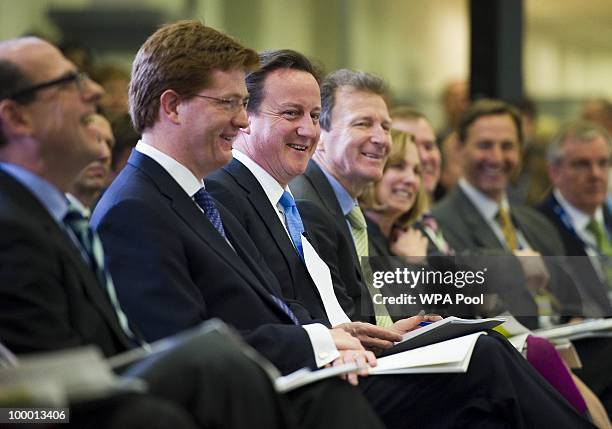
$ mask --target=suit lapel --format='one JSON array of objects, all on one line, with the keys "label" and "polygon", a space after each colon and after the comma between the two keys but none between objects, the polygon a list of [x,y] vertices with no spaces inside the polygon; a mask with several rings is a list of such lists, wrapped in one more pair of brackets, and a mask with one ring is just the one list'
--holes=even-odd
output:
[{"label": "suit lapel", "polygon": [[461,189],[458,186],[454,191],[453,198],[455,198],[457,203],[456,205],[459,209],[463,220],[467,226],[467,230],[471,232],[474,241],[480,247],[494,249],[498,249],[503,248],[503,243],[502,245],[493,231],[477,209]]},{"label": "suit lapel", "polygon": [[[134,150],[128,162],[145,173],[154,183],[163,196],[168,198],[172,208],[175,212],[199,238],[223,260],[235,270],[237,274],[250,284],[255,291],[277,311],[279,307],[273,302],[270,294],[275,292],[267,290],[263,285],[267,284],[266,279],[258,275],[257,264],[251,263],[252,270],[246,265],[242,258],[248,258],[249,262],[252,261],[243,247],[244,240],[250,240],[247,235],[237,233],[237,221],[232,221],[230,213],[219,203],[215,201],[221,216],[226,234],[235,249],[232,249],[207,218],[205,214],[200,211],[195,203],[172,177],[154,160]],[[283,311],[282,313],[286,318],[287,316]]]},{"label": "suit lapel", "polygon": [[358,269],[359,274],[361,277],[361,266],[355,246],[353,237],[350,231],[335,193],[329,181],[317,163],[311,160],[304,175],[311,183],[313,188],[327,209],[336,221],[338,227],[347,240],[352,250],[352,255],[355,265]]},{"label": "suit lapel", "polygon": [[234,160],[224,168],[246,192],[248,200],[259,217],[262,225],[264,225],[281,253],[294,282],[296,273],[291,269],[292,266],[288,258],[291,252],[296,252],[290,239],[280,221],[277,221],[278,216],[271,204],[261,185],[250,171],[240,161]]}]

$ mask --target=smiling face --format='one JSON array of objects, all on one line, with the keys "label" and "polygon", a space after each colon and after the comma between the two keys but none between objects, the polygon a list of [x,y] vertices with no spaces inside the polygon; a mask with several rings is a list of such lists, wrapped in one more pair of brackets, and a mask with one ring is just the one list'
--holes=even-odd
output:
[{"label": "smiling face", "polygon": [[340,87],[335,94],[335,102],[331,115],[331,125],[329,131],[322,131],[317,155],[317,159],[346,189],[353,197],[357,197],[369,183],[379,180],[382,176],[384,165],[391,147],[389,132],[391,125],[391,121],[385,101],[381,96],[373,93],[354,90],[348,87]]},{"label": "smiling face", "polygon": [[270,73],[265,79],[263,91],[264,96],[257,111],[249,115],[250,133],[238,139],[236,147],[246,154],[264,169],[284,187],[291,180],[304,172],[317,144],[320,133],[319,120],[321,106],[319,86],[316,80],[310,73],[293,69],[279,69]]},{"label": "smiling face", "polygon": [[[248,126],[246,112],[242,106],[234,110],[225,103],[208,98],[194,97],[181,100],[177,108],[180,127],[180,143],[173,142],[172,155],[175,159],[187,167],[197,178],[201,179],[215,170],[227,164],[232,158],[232,145],[240,130]],[[248,95],[244,81],[246,73],[241,69],[231,69],[227,71],[215,70],[210,73],[210,84],[204,89],[195,93],[199,95],[224,99],[245,99]]]},{"label": "smiling face", "polygon": [[581,140],[569,139],[564,142],[561,148],[561,158],[558,163],[550,167],[549,171],[552,183],[571,204],[585,213],[592,215],[598,207],[603,204],[607,196],[608,178],[608,172],[610,164],[610,151],[607,141],[602,137],[598,137],[588,140]]},{"label": "smiling face", "polygon": [[510,179],[518,168],[520,160],[520,146],[516,126],[510,114],[494,114],[483,116],[477,119],[468,127],[465,140],[460,147],[460,153],[462,157],[465,178],[470,184],[493,200],[500,201]]},{"label": "smiling face", "polygon": [[110,169],[111,159],[111,151],[115,142],[110,124],[105,118],[100,115],[94,115],[91,120],[88,126],[91,132],[91,138],[97,141],[101,149],[101,156],[97,159],[89,164],[79,175],[76,180],[74,186],[89,191],[101,191],[105,186]]},{"label": "smiling face", "polygon": [[441,172],[441,154],[436,142],[436,138],[434,130],[427,120],[423,118],[411,119],[404,119],[400,118],[393,120],[393,128],[412,134],[414,137],[421,163],[423,179],[423,186],[428,195],[432,195],[439,181]]},{"label": "smiling face", "polygon": [[422,178],[421,169],[418,152],[416,146],[411,143],[406,145],[403,153],[399,153],[395,156],[391,155],[391,158],[388,162],[382,178],[375,186],[375,198],[377,202],[383,206],[382,213],[388,216],[397,217],[409,211],[415,203]]},{"label": "smiling face", "polygon": [[[21,106],[28,119],[30,136],[40,144],[40,160],[44,165],[39,173],[64,191],[66,187],[87,164],[101,155],[102,147],[91,138],[88,124],[96,108],[95,104],[102,93],[101,87],[91,80],[87,79],[77,83],[75,80],[36,91],[34,100]],[[17,56],[13,60],[30,78],[34,85],[54,80],[75,72],[77,68],[63,56],[57,48],[46,42],[36,39],[28,39],[13,52]]]}]

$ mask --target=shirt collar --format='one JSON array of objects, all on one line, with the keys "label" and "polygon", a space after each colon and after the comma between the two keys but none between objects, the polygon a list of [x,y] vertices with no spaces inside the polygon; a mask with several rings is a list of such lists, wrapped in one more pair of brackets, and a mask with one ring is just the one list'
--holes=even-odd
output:
[{"label": "shirt collar", "polygon": [[352,198],[348,191],[344,188],[342,184],[334,177],[321,165],[317,163],[327,178],[335,194],[344,216],[347,216],[352,209],[358,204],[356,199]]},{"label": "shirt collar", "polygon": [[74,195],[70,193],[66,193],[65,196],[69,201],[72,206],[82,214],[84,218],[89,219],[91,215],[91,210],[83,205],[80,200],[77,199]]},{"label": "shirt collar", "polygon": [[460,178],[458,184],[461,189],[483,217],[490,221],[494,221],[499,211],[500,207],[505,209],[509,214],[510,207],[506,193],[502,195],[501,203],[498,203],[477,189],[464,178]]},{"label": "shirt collar", "polygon": [[0,168],[12,176],[24,186],[29,189],[47,210],[56,222],[62,223],[65,216],[68,211],[68,206],[64,194],[58,189],[47,181],[22,167],[11,163],[0,163]]},{"label": "shirt collar", "polygon": [[[553,191],[553,195],[569,217],[572,224],[577,231],[584,231],[591,220],[591,216],[583,212],[575,207],[565,199],[559,189],[555,188]],[[596,210],[593,217],[602,225],[605,225],[602,207],[600,205]]]},{"label": "shirt collar", "polygon": [[233,157],[244,165],[255,177],[261,186],[272,205],[276,207],[285,190],[290,192],[288,187],[285,189],[265,170],[248,156],[236,149],[232,150]]},{"label": "shirt collar", "polygon": [[202,179],[197,179],[189,169],[171,157],[154,147],[140,140],[139,140],[135,148],[139,152],[153,159],[165,169],[168,173],[191,198],[199,190],[204,187],[204,183]]}]

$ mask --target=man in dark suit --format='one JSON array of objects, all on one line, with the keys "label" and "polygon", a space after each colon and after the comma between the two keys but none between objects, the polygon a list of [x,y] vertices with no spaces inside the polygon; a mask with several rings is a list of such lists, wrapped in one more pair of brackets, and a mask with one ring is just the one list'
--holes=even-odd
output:
[{"label": "man in dark suit", "polygon": [[[491,282],[514,316],[534,317],[539,315],[542,322],[554,313],[566,316],[581,315],[580,298],[573,280],[562,266],[564,251],[563,245],[554,227],[543,216],[533,209],[509,204],[505,189],[519,166],[522,137],[520,115],[514,108],[500,101],[492,100],[479,100],[472,105],[465,114],[458,131],[464,174],[455,189],[431,210],[451,247],[458,252],[489,256],[504,257],[509,275],[500,276]],[[543,260],[542,256],[554,257]]]},{"label": "man in dark suit", "polygon": [[[597,124],[578,120],[564,126],[551,142],[548,151],[549,175],[554,188],[539,208],[544,215],[553,223],[562,239],[573,270],[581,280],[579,284],[586,317],[610,317],[612,313],[610,302],[611,290],[610,262],[612,254],[609,238],[612,227],[612,217],[605,204],[608,186],[608,172],[610,165],[610,137],[606,130]],[[608,412],[612,411],[612,394],[610,370],[601,365],[609,360],[611,347],[607,339],[590,339],[578,342],[577,347],[583,360],[591,364],[576,372],[585,379],[602,400]]]},{"label": "man in dark suit", "polygon": [[611,251],[608,245],[610,231],[612,230],[612,216],[605,204],[608,185],[608,172],[610,160],[610,137],[604,129],[594,123],[582,122],[574,122],[564,127],[550,143],[548,157],[550,177],[554,187],[552,191],[539,207],[540,211],[554,224],[563,241],[567,255],[579,257],[570,259],[575,270],[584,281],[580,282],[586,317],[608,317],[612,315],[612,308],[610,304],[610,288],[606,268]]},{"label": "man in dark suit", "polygon": [[[64,195],[80,171],[88,164],[102,154],[101,142],[91,134],[90,119],[95,112],[95,103],[102,92],[100,87],[81,73],[51,44],[36,38],[24,38],[0,42],[0,339],[17,354],[90,345],[96,345],[105,356],[112,356],[132,348],[141,341],[134,326],[113,298],[114,286],[104,270],[103,256],[86,245],[96,246],[96,237],[85,230],[77,230],[71,210]],[[149,413],[172,427],[187,427],[225,424],[229,427],[246,428],[256,424],[275,427],[287,427],[281,400],[275,393],[267,374],[228,337],[216,335],[202,336],[181,346],[152,356],[124,371],[147,381],[151,394],[173,403]],[[84,414],[92,421],[107,408],[105,403],[99,403]],[[171,410],[178,406],[190,414],[190,423]],[[132,403],[117,397],[118,405]],[[80,232],[87,232],[88,238],[78,237]],[[146,409],[138,404],[138,414]]]},{"label": "man in dark suit", "polygon": [[[283,293],[291,299],[310,299],[305,305],[313,312],[326,312],[334,325],[353,327],[365,344],[371,347],[388,347],[389,339],[384,332],[400,332],[400,328],[408,330],[409,319],[399,322],[389,329],[362,323],[347,323],[348,318],[338,314],[340,306],[326,301],[333,300],[332,277],[328,272],[327,281],[313,269],[312,259],[321,248],[319,230],[315,234],[306,218],[312,215],[302,206],[289,208],[286,200],[290,198],[289,181],[303,172],[316,145],[319,132],[318,122],[320,106],[316,73],[306,58],[294,51],[281,50],[260,54],[261,68],[249,74],[246,80],[251,100],[248,106],[249,132],[240,134],[235,144],[234,160],[225,168],[207,177],[207,187],[236,215],[258,247],[277,278],[283,279]],[[479,415],[467,413],[471,401],[485,401],[496,409],[498,393],[516,389],[493,374],[498,371],[511,372],[514,380],[526,378],[531,391],[523,397],[532,401],[543,400],[542,406],[566,408],[562,401],[553,406],[548,400],[556,396],[543,384],[533,387],[542,381],[537,376],[532,380],[533,372],[514,351],[509,352],[493,340],[478,345],[474,355],[475,363],[469,373],[460,377],[440,375],[420,377],[388,377],[384,380],[370,378],[362,382],[366,395],[379,411],[398,415],[403,409],[406,422],[420,421],[431,426],[442,427],[486,421],[492,426],[501,423],[495,419],[513,421],[509,409],[497,408],[497,418],[486,412]],[[299,237],[294,232],[295,213],[301,214],[306,234]],[[487,380],[487,395],[474,397],[466,392],[478,390],[483,379]],[[420,398],[414,409],[405,394],[414,391],[421,391]],[[487,351],[497,356],[495,365],[482,367],[476,362],[491,361]],[[316,215],[332,225],[335,220],[319,208]],[[433,384],[445,385],[444,392],[427,388]],[[445,416],[434,404],[444,404]],[[353,250],[344,249],[352,259]],[[386,424],[398,426],[390,418]],[[396,412],[388,408],[393,402]]]},{"label": "man in dark suit", "polygon": [[[101,199],[92,217],[92,225],[100,233],[107,252],[109,266],[118,287],[118,296],[128,315],[133,318],[147,339],[152,340],[181,331],[212,317],[218,317],[239,330],[247,341],[286,374],[304,367],[315,368],[334,362],[365,361],[374,357],[354,338],[342,330],[333,330],[305,319],[305,313],[292,311],[283,300],[276,278],[270,273],[254,245],[229,211],[213,200],[203,186],[203,177],[230,161],[233,141],[240,129],[249,126],[244,109],[248,94],[244,83],[245,71],[256,68],[258,61],[256,53],[223,34],[196,21],[181,21],[162,28],[147,39],[135,57],[129,93],[131,115],[136,129],[142,136],[127,164]],[[340,379],[330,379],[289,394],[291,408],[304,426],[377,427],[379,422],[358,391]]]}]

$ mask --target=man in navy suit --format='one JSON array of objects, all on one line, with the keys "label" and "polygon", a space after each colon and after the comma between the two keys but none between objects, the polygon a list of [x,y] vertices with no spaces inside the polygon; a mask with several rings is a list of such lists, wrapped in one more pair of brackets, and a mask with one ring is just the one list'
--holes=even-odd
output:
[{"label": "man in navy suit", "polygon": [[[148,340],[152,340],[179,332],[212,317],[220,318],[241,332],[245,340],[276,365],[281,372],[288,373],[304,367],[314,368],[337,362],[374,359],[357,340],[342,330],[331,330],[321,323],[311,323],[296,306],[295,311],[284,302],[277,281],[267,268],[256,248],[230,212],[213,200],[203,186],[203,177],[230,161],[233,142],[241,129],[249,126],[244,108],[249,97],[244,81],[246,71],[257,67],[258,55],[227,36],[196,21],[181,21],[161,28],[146,40],[134,60],[129,92],[130,112],[135,128],[142,136],[127,164],[99,202],[92,217],[92,225],[101,234],[111,272],[116,282],[120,302]],[[291,409],[304,427],[378,427],[377,418],[356,390],[341,380],[332,378],[289,394]]]},{"label": "man in navy suit", "polygon": [[[327,276],[327,288],[331,295],[324,296],[325,276],[315,274],[311,260],[320,251],[327,263],[332,252],[322,241],[339,240],[334,248],[350,261],[357,259],[352,248],[352,237],[348,243],[335,227],[336,219],[312,204],[298,205],[306,234],[299,237],[294,232],[295,212],[287,208],[293,186],[288,183],[304,171],[317,145],[320,133],[319,122],[321,107],[317,72],[306,58],[295,51],[281,50],[260,53],[261,68],[250,73],[245,80],[251,97],[248,105],[249,129],[241,133],[235,144],[234,159],[229,165],[207,177],[207,187],[232,211],[261,251],[266,261],[281,283],[284,297],[302,302],[312,314],[326,314],[331,323],[352,331],[370,348],[388,348],[395,335],[413,329],[421,319],[413,318],[398,321],[389,328],[359,322],[353,324],[341,307],[344,300],[348,299],[346,281],[332,273]],[[566,415],[578,425],[585,424],[504,340],[503,345],[489,337],[478,343],[469,374],[370,378],[362,382],[364,393],[390,426],[402,426],[416,421],[434,427],[449,427],[485,423],[491,427],[521,424],[518,415],[523,415],[534,424],[545,408],[555,415]],[[386,124],[386,107],[380,95],[363,87],[358,89],[346,88],[333,94],[336,102],[350,111],[351,107],[360,108],[360,115],[348,123],[363,124],[356,132],[363,136],[373,134],[381,146],[388,145],[388,133],[368,130],[364,123],[378,128],[380,118]],[[343,105],[345,94],[351,89],[356,92],[366,92],[369,97],[361,98],[357,104]],[[382,81],[369,75],[346,71],[344,75],[359,76],[359,80],[380,88]],[[517,408],[503,406],[498,398],[507,396],[509,391],[519,392],[511,401]],[[344,122],[336,123],[332,126],[345,137],[353,136],[353,131],[344,132]],[[470,404],[486,403],[482,412],[474,412]],[[327,224],[325,231],[313,228],[314,217],[319,218],[317,224]],[[413,392],[420,392],[418,401],[410,401]],[[329,263],[331,272],[336,270],[335,263]],[[334,293],[341,303],[332,303]],[[351,284],[357,292],[363,286]],[[445,386],[441,389],[431,389],[432,385]],[[350,262],[352,271],[361,271]],[[508,379],[497,374],[513,374]],[[342,215],[340,222],[347,223]],[[369,298],[357,296],[357,300]]]},{"label": "man in navy suit", "polygon": [[[548,168],[553,190],[538,208],[555,226],[565,246],[569,262],[577,278],[585,315],[589,317],[612,317],[612,307],[610,301],[612,295],[611,256],[610,236],[612,229],[612,217],[605,203],[608,187],[608,173],[610,165],[611,141],[608,132],[601,126],[591,122],[577,121],[565,125],[550,143],[548,150]],[[612,412],[612,372],[606,366],[612,347],[608,339],[594,338],[574,342],[585,365],[576,372],[600,397],[608,412]]]},{"label": "man in navy suit", "polygon": [[[96,242],[88,232],[89,239],[79,238],[72,222],[76,215],[68,205],[64,194],[83,168],[103,154],[103,143],[92,134],[91,119],[96,110],[95,104],[102,92],[101,87],[77,70],[51,43],[35,38],[21,38],[0,42],[0,340],[15,353],[21,354],[93,345],[108,357],[128,351],[141,341],[134,326],[114,300],[112,282],[103,270],[103,260],[95,259],[87,245]],[[116,396],[79,408],[72,408],[75,425],[91,427],[160,427],[189,428],[222,424],[237,429],[257,426],[287,427],[282,400],[275,392],[267,374],[229,338],[212,332],[164,352],[154,354],[122,372],[146,380],[152,395]],[[80,218],[81,223],[87,232],[87,222]]]}]

